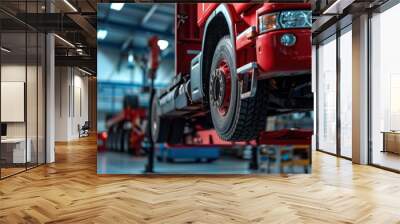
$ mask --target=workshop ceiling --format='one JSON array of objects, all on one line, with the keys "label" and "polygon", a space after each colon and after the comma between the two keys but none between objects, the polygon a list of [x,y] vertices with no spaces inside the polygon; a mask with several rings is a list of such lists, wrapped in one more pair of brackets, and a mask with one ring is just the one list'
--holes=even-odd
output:
[{"label": "workshop ceiling", "polygon": [[103,46],[118,49],[123,51],[129,49],[139,51],[147,49],[147,42],[150,36],[157,35],[160,39],[164,39],[172,43],[174,42],[174,16],[175,8],[174,4],[125,4],[123,8],[119,11],[114,10],[110,8],[110,4],[98,4],[98,13],[97,18],[99,30],[107,30],[108,33],[106,38],[102,40],[99,40],[99,44]]}]

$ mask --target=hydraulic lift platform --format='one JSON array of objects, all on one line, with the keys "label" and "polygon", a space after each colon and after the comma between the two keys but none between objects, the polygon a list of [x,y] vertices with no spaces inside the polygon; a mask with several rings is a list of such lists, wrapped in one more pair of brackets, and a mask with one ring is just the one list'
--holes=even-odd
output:
[{"label": "hydraulic lift platform", "polygon": [[[311,155],[310,157],[311,145],[312,131],[303,129],[282,129],[284,130],[273,131],[269,131],[261,132],[258,139],[256,140],[245,142],[230,142],[221,140],[215,130],[204,130],[198,131],[190,144],[169,144],[164,147],[182,150],[194,149],[199,150],[210,148],[229,148],[240,145],[245,146],[252,146],[252,154],[251,161],[249,165],[249,169],[253,170],[257,170],[259,167],[259,158],[258,158],[260,154],[259,150],[268,145],[283,146],[293,145],[305,147],[308,149],[308,153],[309,165],[311,165]],[[155,152],[147,154],[154,157]],[[154,160],[154,158],[149,158],[149,160]],[[153,148],[149,150],[155,150]],[[154,163],[151,164],[154,166]]]}]

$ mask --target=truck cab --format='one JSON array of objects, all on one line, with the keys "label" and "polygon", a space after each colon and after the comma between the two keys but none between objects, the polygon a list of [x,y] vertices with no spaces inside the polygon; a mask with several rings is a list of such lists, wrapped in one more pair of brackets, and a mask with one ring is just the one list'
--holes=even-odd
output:
[{"label": "truck cab", "polygon": [[221,139],[228,141],[247,141],[257,138],[259,132],[265,130],[267,117],[279,114],[313,110],[313,96],[311,90],[311,5],[307,3],[199,3],[195,4],[176,4],[176,75],[170,86],[153,99],[152,120],[153,139],[158,142],[179,141],[187,124],[199,124],[215,129]]}]

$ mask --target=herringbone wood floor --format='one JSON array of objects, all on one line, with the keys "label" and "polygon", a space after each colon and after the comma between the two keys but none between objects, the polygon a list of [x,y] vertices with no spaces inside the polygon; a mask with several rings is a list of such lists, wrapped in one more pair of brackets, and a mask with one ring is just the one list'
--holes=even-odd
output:
[{"label": "herringbone wood floor", "polygon": [[329,223],[400,223],[400,175],[371,167],[354,165],[348,161],[320,153],[313,153],[313,175],[269,176],[161,176],[153,177],[121,176],[96,176],[96,143],[94,137],[86,139],[68,144],[58,144],[55,164],[40,167],[7,179],[0,181],[0,223],[173,223]]}]

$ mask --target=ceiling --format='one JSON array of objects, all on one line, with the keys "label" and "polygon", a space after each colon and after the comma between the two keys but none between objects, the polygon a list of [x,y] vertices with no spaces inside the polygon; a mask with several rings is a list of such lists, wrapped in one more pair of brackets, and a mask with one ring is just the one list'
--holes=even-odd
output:
[{"label": "ceiling", "polygon": [[[75,66],[84,69],[92,74],[96,74],[96,28],[97,24],[96,15],[96,0],[25,0],[0,0],[0,22],[4,38],[12,39],[15,41],[7,41],[9,46],[15,45],[13,53],[17,56],[18,52],[22,54],[25,47],[25,35],[21,34],[25,32],[42,33],[47,32],[57,34],[55,41],[56,66]],[[28,44],[27,48],[28,56],[30,51],[34,52],[35,48],[32,44]],[[28,42],[33,38],[28,36]],[[18,46],[22,51],[16,51]]]},{"label": "ceiling", "polygon": [[110,4],[98,4],[97,23],[98,30],[106,30],[107,34],[106,38],[98,41],[99,47],[107,47],[122,51],[128,51],[143,52],[148,51],[147,43],[149,38],[154,35],[158,36],[159,39],[163,39],[169,41],[169,48],[173,48],[174,40],[174,18],[175,8],[174,4],[125,4],[122,9],[118,11],[111,9]]}]

